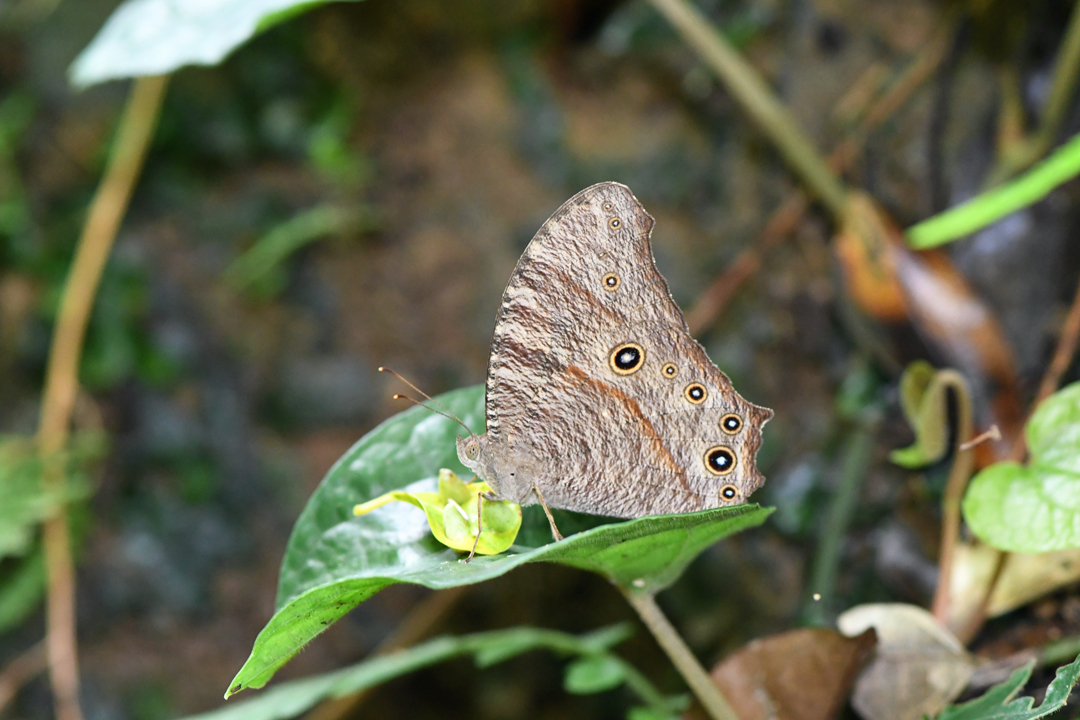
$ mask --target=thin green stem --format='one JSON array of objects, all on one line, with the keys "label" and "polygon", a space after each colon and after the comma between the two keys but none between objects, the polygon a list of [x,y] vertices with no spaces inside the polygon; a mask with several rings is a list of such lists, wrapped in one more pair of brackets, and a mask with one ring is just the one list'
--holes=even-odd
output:
[{"label": "thin green stem", "polygon": [[640,700],[659,712],[668,713],[672,711],[667,698],[639,671],[635,667],[616,655],[610,654],[608,656],[616,660],[622,668],[626,685]]},{"label": "thin green stem", "polygon": [[839,217],[846,205],[847,189],[833,173],[824,158],[804,134],[798,124],[760,76],[695,7],[684,0],[649,0],[708,66],[719,76],[732,96],[761,128],[815,196]]},{"label": "thin green stem", "polygon": [[824,532],[815,556],[810,591],[814,598],[806,608],[805,617],[812,624],[825,624],[835,591],[841,556],[842,542],[856,507],[861,481],[869,464],[873,447],[873,426],[867,424],[856,429],[845,445],[840,481],[831,503],[824,527]]},{"label": "thin green stem", "polygon": [[645,592],[636,592],[619,584],[621,592],[640,617],[700,702],[709,716],[715,720],[738,720],[737,716],[727,700],[656,603],[654,594]]}]

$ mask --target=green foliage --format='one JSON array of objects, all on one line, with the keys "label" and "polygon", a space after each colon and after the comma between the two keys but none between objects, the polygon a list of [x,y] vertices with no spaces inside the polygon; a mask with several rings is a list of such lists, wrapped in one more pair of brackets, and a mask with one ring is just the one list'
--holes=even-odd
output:
[{"label": "green foliage", "polygon": [[962,704],[948,707],[939,714],[937,720],[1035,720],[1061,709],[1065,704],[1080,675],[1080,656],[1074,662],[1058,669],[1055,678],[1048,687],[1043,702],[1037,707],[1033,707],[1034,699],[1028,696],[1015,698],[1016,693],[1023,687],[1030,677],[1034,661],[1015,671],[1005,682],[993,687],[980,697]]},{"label": "green foliage", "polygon": [[623,684],[626,678],[623,664],[617,659],[611,656],[603,655],[592,655],[576,660],[567,667],[564,679],[564,687],[567,692],[581,695],[598,693],[615,688]]},{"label": "green foliage", "polygon": [[84,435],[75,437],[72,448],[64,460],[67,474],[65,482],[57,488],[46,488],[42,482],[42,462],[31,439],[20,436],[0,437],[0,559],[9,556],[23,556],[29,552],[38,525],[53,514],[58,506],[84,496],[89,493],[89,485],[82,471],[82,465],[103,453],[103,444],[99,436]]},{"label": "green foliage", "polygon": [[44,595],[45,589],[45,574],[44,555],[41,548],[37,547],[29,554],[23,558],[7,560],[10,570],[0,573],[0,634],[21,624],[23,620],[36,610]]},{"label": "green foliage", "polygon": [[90,44],[76,59],[69,70],[70,82],[80,88],[113,79],[170,73],[186,65],[216,65],[236,48],[261,31],[310,9],[325,4],[329,0],[221,0],[211,3],[188,3],[169,0],[126,0],[112,15]]},{"label": "green foliage", "polygon": [[[294,527],[283,562],[278,591],[277,612],[257,638],[251,655],[230,686],[229,695],[249,687],[262,687],[301,647],[348,611],[389,584],[406,581],[435,589],[471,584],[498,577],[523,564],[540,561],[556,562],[599,573],[611,580],[641,592],[657,592],[675,581],[694,557],[723,537],[763,522],[771,511],[751,504],[694,513],[649,517],[595,527],[552,544],[542,512],[525,513],[518,543],[501,555],[474,558],[467,565],[458,553],[443,546],[431,535],[425,515],[406,505],[392,504],[357,519],[352,514],[353,506],[393,491],[422,492],[435,490],[440,467],[466,473],[457,459],[454,441],[461,429],[450,420],[421,408],[413,408],[386,421],[362,439],[331,468]],[[484,388],[477,386],[442,395],[438,400],[473,428],[483,428]]]},{"label": "green foliage", "polygon": [[[597,692],[616,687],[628,679],[623,661],[610,653],[610,649],[630,636],[630,628],[625,625],[617,625],[578,636],[550,630],[522,627],[455,637],[436,638],[405,650],[374,657],[356,665],[316,677],[283,683],[248,701],[233,704],[218,710],[190,717],[185,720],[282,720],[299,715],[324,699],[346,696],[414,671],[458,656],[471,655],[479,668],[488,667],[533,650],[544,649],[563,656],[576,656],[580,659],[569,666],[567,686],[571,686],[570,675],[588,676],[575,685],[578,693]],[[642,694],[634,684],[629,688],[650,704],[650,708],[662,712],[668,705],[676,706],[679,700],[665,698],[649,685]],[[617,681],[610,682],[616,675],[615,667],[619,668]],[[598,682],[601,673],[609,682]],[[594,670],[581,670],[583,663]],[[662,713],[658,717],[670,717]]]},{"label": "green foliage", "polygon": [[914,444],[909,447],[892,451],[889,456],[892,462],[905,468],[917,468],[932,464],[942,459],[947,453],[949,436],[947,395],[951,378],[939,371],[927,362],[919,360],[908,365],[900,380],[900,398],[902,410],[916,437]]},{"label": "green foliage", "polygon": [[[395,500],[406,502],[424,511],[433,534],[440,543],[456,550],[469,552],[475,547],[476,554],[489,555],[501,553],[510,548],[517,536],[522,520],[521,506],[509,501],[493,501],[481,497],[481,493],[490,493],[490,487],[482,481],[466,484],[453,472],[444,468],[439,471],[437,493],[395,491],[354,507],[354,515],[361,516],[373,511]],[[482,527],[478,527],[478,505],[482,501],[481,522]]]},{"label": "green foliage", "polygon": [[916,249],[925,249],[941,245],[966,236],[1010,214],[1042,199],[1058,186],[1080,174],[1080,135],[1076,135],[1042,162],[1023,175],[1003,185],[987,191],[960,205],[917,224],[906,231],[908,245]]},{"label": "green foliage", "polygon": [[260,238],[247,250],[233,261],[225,272],[226,279],[236,290],[246,290],[263,299],[274,296],[286,286],[286,275],[283,266],[289,257],[305,246],[321,238],[371,228],[373,223],[369,213],[343,208],[333,205],[322,205],[302,211],[288,220],[279,224]]},{"label": "green foliage", "polygon": [[1080,383],[1074,383],[1054,394],[1041,404],[1028,422],[1025,432],[1030,458],[1026,467],[1010,461],[997,463],[984,469],[973,479],[963,502],[964,517],[975,534],[992,546],[1014,552],[1045,552],[1080,547]]}]

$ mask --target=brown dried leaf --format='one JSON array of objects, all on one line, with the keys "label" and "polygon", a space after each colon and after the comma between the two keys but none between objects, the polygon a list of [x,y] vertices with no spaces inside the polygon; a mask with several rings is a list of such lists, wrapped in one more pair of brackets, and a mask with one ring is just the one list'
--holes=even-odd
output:
[{"label": "brown dried leaf", "polygon": [[948,631],[942,628],[927,611],[915,606],[902,604],[871,604],[858,606],[847,611],[838,618],[838,626],[845,635],[852,636],[872,628],[877,632],[878,642],[874,658],[856,681],[852,705],[865,720],[920,720],[925,715],[934,716],[960,694],[966,686],[974,670],[973,663],[959,641]]},{"label": "brown dried leaf", "polygon": [[756,640],[726,658],[712,670],[712,677],[731,704],[739,720],[828,720],[835,716],[846,700],[858,671],[869,657],[875,642],[872,630],[850,639],[831,629],[815,628],[797,630]]},{"label": "brown dried leaf", "polygon": [[904,243],[902,234],[883,209],[864,193],[852,192],[840,234],[836,238],[834,249],[843,268],[847,292],[864,312],[883,322],[910,321],[930,344],[936,347],[947,364],[957,368],[972,379],[995,388],[992,404],[992,422],[998,425],[1003,436],[1001,441],[980,445],[980,454],[992,448],[997,458],[1005,457],[1022,426],[1022,409],[1018,398],[1016,365],[1013,352],[995,316],[976,294],[943,250],[913,251]]},{"label": "brown dried leaf", "polygon": [[865,193],[852,192],[840,230],[834,241],[834,250],[841,265],[848,295],[867,314],[883,322],[898,322],[909,317],[907,300],[897,274],[892,237],[899,237],[900,231]]}]

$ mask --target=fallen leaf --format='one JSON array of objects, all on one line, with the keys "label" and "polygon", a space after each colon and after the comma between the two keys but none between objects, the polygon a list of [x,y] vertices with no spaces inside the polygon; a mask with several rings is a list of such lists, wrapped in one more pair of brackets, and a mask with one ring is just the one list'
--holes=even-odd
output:
[{"label": "fallen leaf", "polygon": [[912,605],[900,604],[869,604],[854,607],[838,617],[838,627],[845,635],[854,636],[872,628],[877,632],[878,643],[873,660],[858,677],[852,698],[852,706],[864,720],[920,720],[924,716],[935,716],[964,690],[974,670],[973,662],[960,642],[947,630],[941,627],[926,610]]},{"label": "fallen leaf", "polygon": [[[857,673],[871,654],[875,641],[872,630],[851,639],[831,629],[814,628],[797,630],[756,640],[726,658],[712,670],[711,675],[726,697],[740,720],[831,720],[846,702]],[[697,715],[688,713],[688,717],[704,717],[696,707]]]},{"label": "fallen leaf", "polygon": [[[1012,553],[1006,555],[1001,573],[987,607],[987,616],[996,617],[1027,604],[1059,588],[1080,580],[1080,549],[1074,549],[1036,554]],[[959,543],[954,553],[950,592],[950,626],[971,615],[982,600],[993,575],[999,551],[983,544]]]}]

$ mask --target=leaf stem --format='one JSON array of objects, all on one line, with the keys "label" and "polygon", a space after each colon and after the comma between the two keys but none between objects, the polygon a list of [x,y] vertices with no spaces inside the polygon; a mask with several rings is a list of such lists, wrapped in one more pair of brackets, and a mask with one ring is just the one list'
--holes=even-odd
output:
[{"label": "leaf stem", "polygon": [[[43,483],[47,489],[62,486],[65,474],[63,452],[68,442],[69,427],[78,389],[78,368],[93,302],[109,253],[134,189],[158,118],[167,78],[153,77],[136,79],[119,126],[102,181],[92,201],[62,296],[48,360],[37,441],[43,461]],[[47,641],[50,676],[58,720],[81,720],[75,615],[75,588],[67,513],[63,507],[43,525],[48,582]]]},{"label": "leaf stem", "polygon": [[621,667],[624,675],[626,687],[641,700],[652,708],[666,715],[671,713],[671,708],[667,698],[649,681],[647,677],[634,666],[613,653],[608,656],[615,660]]},{"label": "leaf stem", "polygon": [[961,503],[973,470],[974,462],[973,450],[963,448],[973,434],[973,421],[970,395],[964,378],[958,371],[947,369],[938,372],[935,381],[955,392],[958,415],[958,425],[955,441],[955,455],[949,473],[942,505],[941,546],[939,556],[938,582],[932,604],[932,613],[937,621],[944,626],[947,622],[949,614],[951,578],[955,548],[959,541],[961,518]]},{"label": "leaf stem", "polygon": [[824,532],[815,555],[813,573],[810,588],[816,599],[806,608],[806,619],[813,624],[825,624],[827,612],[834,596],[841,558],[842,542],[856,507],[861,481],[869,464],[873,447],[874,425],[863,423],[849,438],[844,450],[842,470],[839,484],[834,495],[824,527]]},{"label": "leaf stem", "polygon": [[46,669],[47,663],[45,641],[40,641],[7,664],[0,673],[0,712],[17,695],[19,689],[38,674]]},{"label": "leaf stem", "polygon": [[620,583],[619,588],[629,603],[635,610],[700,702],[709,716],[715,720],[738,720],[737,716],[727,700],[656,603],[654,594],[647,592],[636,592]]},{"label": "leaf stem", "polygon": [[843,213],[847,198],[847,188],[833,173],[822,156],[806,136],[798,124],[760,76],[697,9],[685,0],[650,0],[651,4],[667,20],[698,55],[723,81],[728,91],[773,143],[814,195],[837,217]]}]

